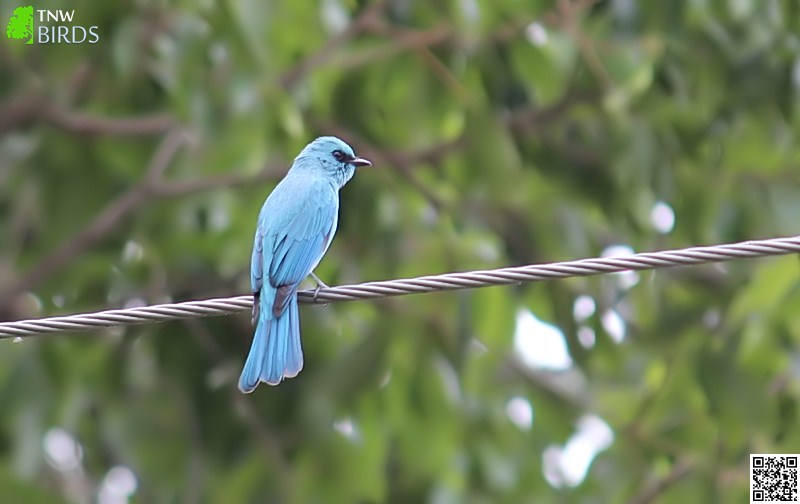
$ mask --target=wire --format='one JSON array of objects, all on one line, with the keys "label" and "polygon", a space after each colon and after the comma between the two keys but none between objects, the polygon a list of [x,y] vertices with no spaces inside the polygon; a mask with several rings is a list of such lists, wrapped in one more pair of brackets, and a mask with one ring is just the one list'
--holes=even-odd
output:
[{"label": "wire", "polygon": [[[299,302],[323,304],[334,302],[381,298],[411,294],[522,283],[610,273],[632,270],[645,270],[787,254],[800,252],[800,236],[728,244],[610,257],[477,271],[451,273],[413,278],[372,282],[313,290],[306,290],[298,292]],[[13,322],[0,322],[0,338],[18,338],[40,334],[66,332],[149,323],[210,316],[228,315],[252,309],[252,296],[242,296],[148,306]]]}]

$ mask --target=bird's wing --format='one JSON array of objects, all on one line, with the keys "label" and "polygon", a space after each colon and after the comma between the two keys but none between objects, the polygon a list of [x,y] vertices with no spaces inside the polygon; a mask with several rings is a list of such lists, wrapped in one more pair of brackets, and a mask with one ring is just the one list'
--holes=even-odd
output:
[{"label": "bird's wing", "polygon": [[[275,316],[281,315],[286,306],[286,302],[296,290],[300,282],[307,277],[320,261],[328,246],[336,229],[338,213],[338,193],[327,183],[313,183],[303,186],[301,191],[295,190],[282,191],[275,200],[275,208],[266,208],[267,211],[279,212],[274,219],[268,219],[265,226],[259,226],[261,234],[261,275],[266,275],[271,287],[275,289],[275,298],[272,304],[272,311]],[[286,189],[293,189],[294,185],[287,185]],[[254,275],[257,268],[253,268]]]},{"label": "bird's wing", "polygon": [[253,293],[260,291],[263,283],[263,256],[264,240],[261,220],[259,220],[256,230],[252,254],[251,261],[251,288]]},{"label": "bird's wing", "polygon": [[264,239],[262,229],[262,223],[260,217],[259,219],[256,230],[252,255],[251,260],[251,269],[250,273],[251,285],[251,291],[254,295],[252,314],[252,323],[256,324],[259,318],[260,302],[260,296],[263,283],[263,261]]}]

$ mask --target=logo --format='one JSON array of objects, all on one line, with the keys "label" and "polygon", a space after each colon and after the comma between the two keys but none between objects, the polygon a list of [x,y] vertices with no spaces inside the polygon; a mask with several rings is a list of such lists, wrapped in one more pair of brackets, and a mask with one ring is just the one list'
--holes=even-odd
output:
[{"label": "logo", "polygon": [[9,19],[6,30],[7,38],[14,40],[25,40],[24,44],[80,44],[85,43],[94,44],[99,41],[98,26],[87,27],[74,23],[75,11],[59,10],[34,9],[32,5],[16,7]]},{"label": "logo", "polygon": [[27,39],[26,44],[34,44],[34,36],[33,15],[34,11],[33,6],[26,6],[24,7],[17,7],[9,20],[6,33],[8,38],[18,40]]}]

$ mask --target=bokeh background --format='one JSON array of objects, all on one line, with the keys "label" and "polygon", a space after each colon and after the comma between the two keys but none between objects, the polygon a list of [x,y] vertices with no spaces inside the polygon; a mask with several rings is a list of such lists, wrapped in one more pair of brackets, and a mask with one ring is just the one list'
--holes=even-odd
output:
[{"label": "bokeh background", "polygon": [[[8,320],[248,293],[248,267],[256,216],[264,199],[302,146],[321,133],[341,136],[372,162],[343,191],[339,235],[317,272],[329,285],[783,236],[800,233],[800,4],[791,0],[692,0],[664,2],[553,0],[90,1],[40,0],[35,8],[75,10],[75,24],[98,27],[99,43],[30,45],[0,37],[0,318]],[[0,342],[0,502],[230,502],[629,503],[742,502],[748,497],[748,453],[800,452],[800,294],[796,256],[716,265],[300,308],[307,368],[295,379],[242,396],[235,385],[252,337],[249,314]],[[0,2],[3,24],[21,3]]]}]

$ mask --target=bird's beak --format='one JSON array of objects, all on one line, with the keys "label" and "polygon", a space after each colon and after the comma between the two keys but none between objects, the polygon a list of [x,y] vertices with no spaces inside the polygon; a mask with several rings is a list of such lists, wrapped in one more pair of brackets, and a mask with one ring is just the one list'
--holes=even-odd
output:
[{"label": "bird's beak", "polygon": [[348,161],[348,163],[353,165],[357,167],[364,166],[370,166],[373,164],[368,160],[363,158],[355,157]]}]

